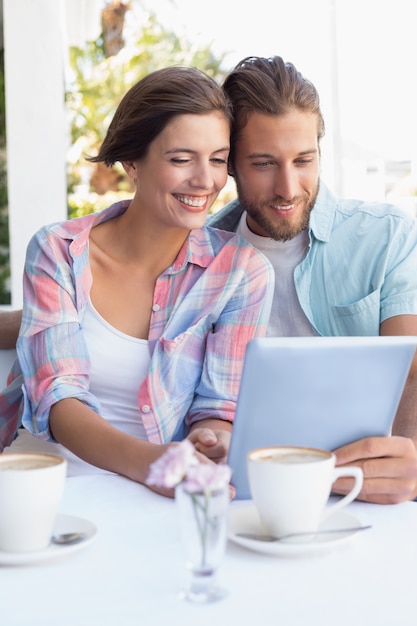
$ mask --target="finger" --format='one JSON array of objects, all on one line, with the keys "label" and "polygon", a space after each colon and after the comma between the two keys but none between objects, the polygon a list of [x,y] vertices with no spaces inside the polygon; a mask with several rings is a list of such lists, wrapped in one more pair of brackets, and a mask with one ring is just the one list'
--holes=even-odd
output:
[{"label": "finger", "polygon": [[405,457],[382,457],[380,458],[358,459],[352,463],[344,464],[344,467],[349,467],[356,466],[361,468],[363,472],[364,478],[412,478],[417,479],[417,461],[415,458]]},{"label": "finger", "polygon": [[212,459],[207,455],[201,452],[197,451],[196,452],[196,456],[199,462],[203,464],[209,464],[215,462],[214,459]]},{"label": "finger", "polygon": [[[415,479],[393,478],[369,478],[364,480],[363,486],[357,497],[358,500],[374,503],[383,504],[395,504],[413,499],[416,489],[416,483]],[[340,495],[345,495],[349,492],[353,485],[353,480],[343,478],[335,482],[332,488],[332,493]]]},{"label": "finger", "polygon": [[197,428],[189,433],[188,438],[195,446],[198,450],[200,445],[205,446],[214,446],[217,442],[217,437],[213,430],[206,428]]},{"label": "finger", "polygon": [[158,487],[154,485],[146,485],[150,490],[160,495],[170,498],[174,498],[175,494],[175,489],[171,488]]},{"label": "finger", "polygon": [[361,459],[384,457],[416,456],[416,451],[413,442],[409,438],[395,437],[373,437],[365,438],[341,447],[335,450],[337,466],[342,465],[352,464]]},{"label": "finger", "polygon": [[226,462],[227,453],[223,445],[220,444],[217,446],[204,447],[199,444],[196,444],[196,449],[198,445],[199,452],[207,457],[211,460],[216,463],[221,463]]}]

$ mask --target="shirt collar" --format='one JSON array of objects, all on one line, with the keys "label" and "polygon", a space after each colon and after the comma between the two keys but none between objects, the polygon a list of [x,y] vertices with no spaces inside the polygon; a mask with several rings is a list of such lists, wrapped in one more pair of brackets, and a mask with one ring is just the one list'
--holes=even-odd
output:
[{"label": "shirt collar", "polygon": [[320,182],[320,186],[318,195],[310,216],[309,227],[310,233],[318,240],[325,242],[329,240],[331,233],[337,207],[337,200],[329,190],[324,183]]},{"label": "shirt collar", "polygon": [[130,200],[122,200],[114,204],[100,212],[91,214],[57,223],[52,228],[56,235],[60,237],[71,241],[70,248],[71,252],[76,255],[80,255],[86,247],[90,233],[93,227],[114,217],[124,212],[130,204]]},{"label": "shirt collar", "polygon": [[167,271],[169,273],[174,273],[183,270],[188,263],[198,265],[203,268],[208,267],[214,256],[214,250],[209,233],[208,228],[205,226],[199,229],[192,230],[184,243],[173,264]]},{"label": "shirt collar", "polygon": [[[123,213],[129,206],[131,200],[124,200],[115,203],[108,208],[92,216],[91,214],[77,219],[79,220],[77,229],[71,227],[76,225],[73,220],[66,221],[65,224],[56,224],[56,231],[64,238],[72,240],[71,251],[75,254],[81,254],[87,243],[92,228],[97,225]],[[205,225],[204,227],[191,231],[180,250],[174,262],[171,267],[167,269],[167,273],[175,273],[181,271],[189,263],[195,264],[205,268],[210,264],[214,256],[214,251],[208,229]],[[81,220],[85,220],[85,227],[80,226]]]}]

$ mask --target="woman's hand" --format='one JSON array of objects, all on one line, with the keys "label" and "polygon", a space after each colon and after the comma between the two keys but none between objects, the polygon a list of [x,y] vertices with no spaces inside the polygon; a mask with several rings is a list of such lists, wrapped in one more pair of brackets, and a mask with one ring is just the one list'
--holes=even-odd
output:
[{"label": "woman's hand", "polygon": [[230,444],[232,424],[223,420],[213,419],[206,419],[193,424],[190,433],[187,438],[193,443],[197,451],[201,453],[211,460],[216,463],[226,463]]}]

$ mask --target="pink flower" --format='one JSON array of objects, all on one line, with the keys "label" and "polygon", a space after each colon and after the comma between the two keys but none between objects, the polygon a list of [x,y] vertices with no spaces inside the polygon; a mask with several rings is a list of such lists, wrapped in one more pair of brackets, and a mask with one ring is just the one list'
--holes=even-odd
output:
[{"label": "pink flower", "polygon": [[224,487],[229,483],[231,475],[231,471],[230,467],[226,465],[206,464],[200,463],[197,458],[194,447],[188,439],[174,446],[169,447],[164,454],[151,464],[149,472],[146,481],[146,485],[153,485],[166,488],[172,488],[183,482],[185,490],[190,493],[204,492],[208,493]]},{"label": "pink flower", "polygon": [[161,487],[170,488],[174,487],[178,484],[183,481],[189,468],[199,463],[195,455],[194,447],[189,440],[184,440],[177,445],[169,447],[164,454],[151,464],[149,473],[145,483],[148,485],[153,485]]},{"label": "pink flower", "polygon": [[230,467],[226,465],[206,464],[199,464],[194,466],[190,467],[183,482],[185,490],[190,493],[203,492],[210,492],[218,490],[225,487],[229,483],[231,476],[231,471]]}]

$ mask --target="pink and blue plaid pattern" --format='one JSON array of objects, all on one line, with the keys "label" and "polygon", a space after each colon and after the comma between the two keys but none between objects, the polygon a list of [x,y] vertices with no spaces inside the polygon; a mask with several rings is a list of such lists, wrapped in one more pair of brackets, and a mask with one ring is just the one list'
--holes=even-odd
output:
[{"label": "pink and blue plaid pattern", "polygon": [[[205,227],[191,232],[174,262],[158,279],[155,289],[149,336],[149,343],[152,355],[149,374],[138,391],[138,407],[150,442],[163,443],[182,436],[185,428],[196,421],[209,417],[233,421],[246,346],[251,337],[265,334],[271,305],[274,281],[273,270],[264,256],[235,234]],[[48,425],[50,406],[63,398],[77,398],[100,413],[100,403],[89,391],[89,358],[83,336],[82,322],[92,282],[88,250],[89,233],[92,227],[123,212],[130,202],[123,201],[98,214],[93,214],[43,228],[33,237],[28,247],[25,267],[23,320],[17,350],[24,383],[20,391],[21,378],[18,367],[10,377],[11,386],[7,387],[0,398],[0,449],[9,443],[19,422],[18,411],[22,412],[22,424],[34,434],[44,439],[50,438]]]}]

